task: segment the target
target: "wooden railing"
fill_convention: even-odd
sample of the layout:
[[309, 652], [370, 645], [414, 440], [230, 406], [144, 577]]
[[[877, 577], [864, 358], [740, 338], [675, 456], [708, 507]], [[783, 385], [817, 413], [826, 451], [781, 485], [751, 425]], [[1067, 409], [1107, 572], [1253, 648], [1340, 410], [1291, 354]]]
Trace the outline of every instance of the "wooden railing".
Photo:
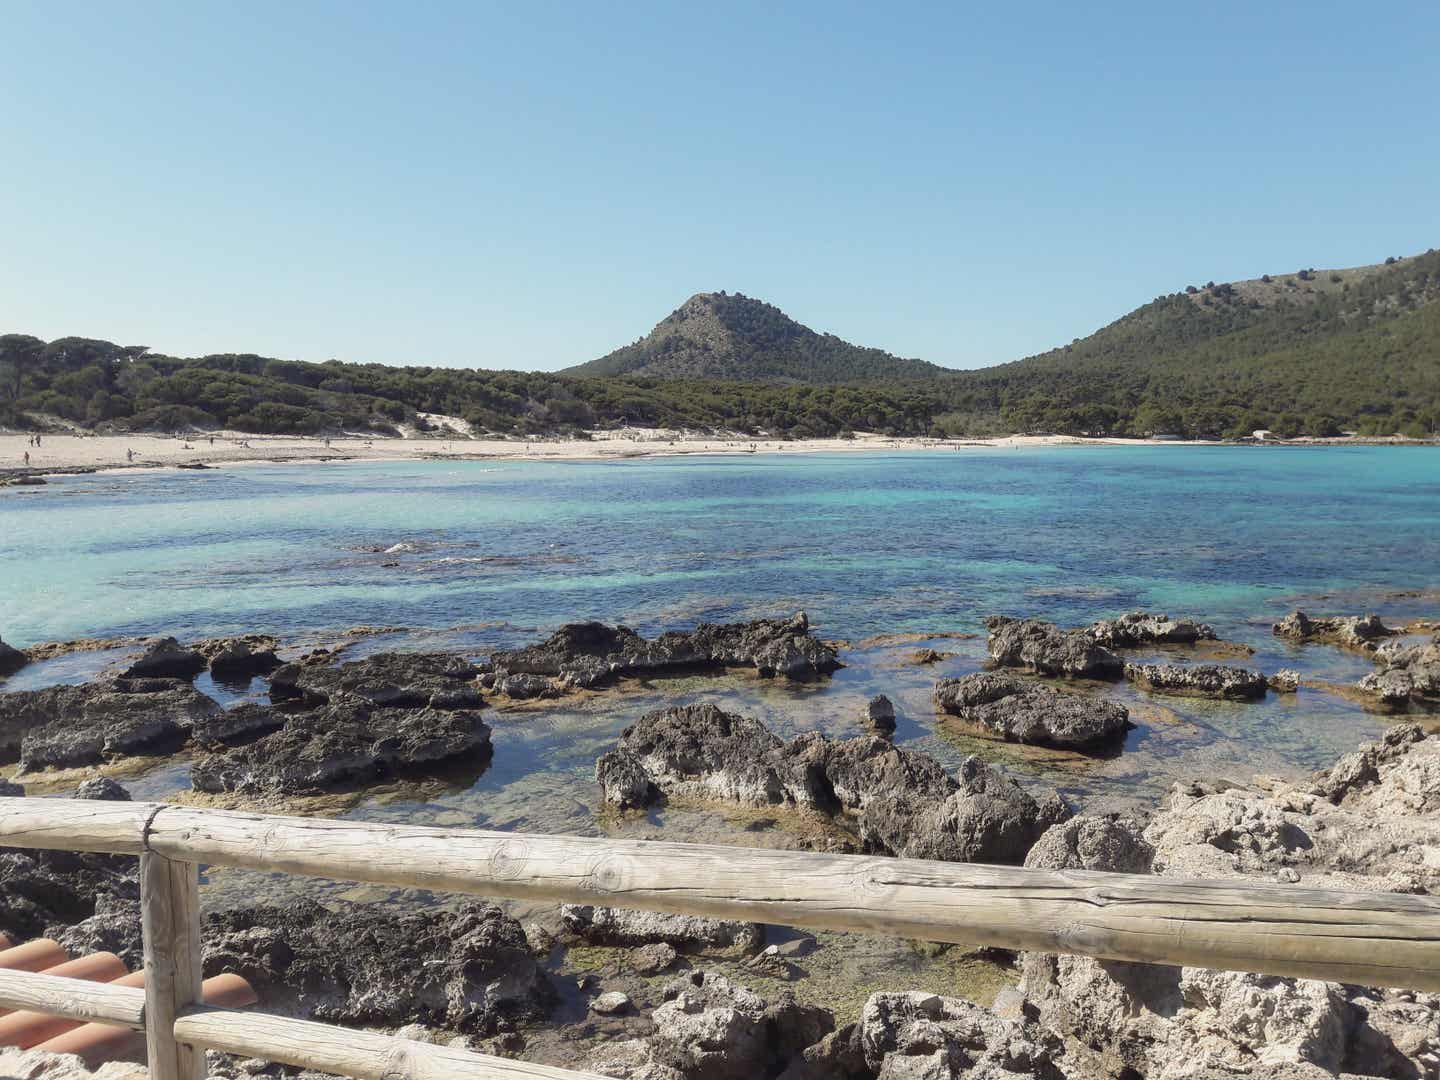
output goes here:
[[209, 1048], [370, 1080], [577, 1078], [584, 1074], [300, 1020], [197, 1005], [200, 972], [199, 865], [210, 864], [488, 896], [609, 904], [615, 906], [1130, 961], [1245, 971], [1440, 992], [1440, 897], [1077, 871], [1054, 871], [881, 857], [833, 855], [707, 845], [519, 834], [254, 814], [156, 804], [0, 797], [0, 845], [139, 855], [146, 982], [144, 990], [0, 970], [0, 1008], [22, 1008], [145, 1030], [151, 1075], [158, 1080], [195, 1080], [203, 1073], [203, 1049]]

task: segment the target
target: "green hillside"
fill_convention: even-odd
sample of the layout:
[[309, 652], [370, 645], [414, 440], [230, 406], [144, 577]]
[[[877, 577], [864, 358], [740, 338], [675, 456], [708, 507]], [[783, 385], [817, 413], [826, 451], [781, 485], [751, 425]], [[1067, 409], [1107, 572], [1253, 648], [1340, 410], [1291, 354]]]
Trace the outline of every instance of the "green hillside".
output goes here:
[[1431, 430], [1440, 423], [1440, 251], [1349, 270], [1310, 270], [1234, 283], [1209, 284], [1158, 298], [1081, 341], [1021, 361], [965, 374], [972, 408], [997, 410], [1014, 429], [1240, 434], [1261, 426], [1322, 435], [1350, 427], [1368, 433]]
[[1239, 436], [1263, 427], [1285, 434], [1433, 434], [1440, 425], [1440, 254], [1434, 252], [1347, 270], [1318, 270], [1201, 286], [1159, 297], [1084, 339], [1021, 361], [973, 371], [949, 371], [813, 333], [769, 305], [734, 294], [702, 294], [689, 301], [640, 342], [565, 374], [290, 361], [245, 354], [176, 358], [96, 339], [0, 335], [0, 426], [37, 427], [61, 422], [113, 430], [223, 428], [252, 432], [392, 431], [426, 411], [463, 417], [483, 432], [531, 434], [633, 425], [735, 431], [785, 437], [827, 436], [852, 431], [960, 437], [1024, 431], [1139, 436], [1154, 433]]
[[665, 318], [647, 336], [594, 361], [568, 369], [563, 373], [590, 377], [628, 375], [717, 380], [834, 383], [867, 380], [923, 378], [941, 375], [946, 370], [921, 360], [901, 358], [878, 349], [855, 346], [832, 335], [818, 333], [786, 316], [778, 307], [737, 293], [698, 293]]

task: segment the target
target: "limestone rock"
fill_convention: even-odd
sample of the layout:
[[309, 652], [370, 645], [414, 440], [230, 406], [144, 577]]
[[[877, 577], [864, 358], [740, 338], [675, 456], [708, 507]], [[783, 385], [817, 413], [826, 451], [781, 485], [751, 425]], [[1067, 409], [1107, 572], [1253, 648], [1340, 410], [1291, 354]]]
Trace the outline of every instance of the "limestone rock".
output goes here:
[[757, 923], [588, 905], [567, 905], [561, 907], [561, 916], [566, 930], [590, 944], [624, 947], [667, 945], [676, 950], [691, 952], [716, 949], [755, 952], [763, 942], [763, 930]]
[[1145, 689], [1166, 694], [1234, 700], [1254, 700], [1264, 697], [1267, 687], [1267, 679], [1261, 673], [1241, 668], [1210, 664], [1189, 665], [1171, 664], [1135, 664], [1127, 663], [1124, 668], [1125, 677]]
[[1153, 614], [1142, 611], [1133, 611], [1112, 620], [1097, 621], [1088, 628], [1090, 636], [1099, 644], [1108, 648], [1130, 648], [1158, 644], [1193, 644], [1199, 641], [1216, 641], [1216, 634], [1210, 626], [1185, 617], [1174, 619], [1165, 614]]
[[997, 666], [1024, 669], [1040, 675], [1113, 680], [1122, 677], [1124, 665], [1120, 657], [1097, 642], [1088, 629], [1064, 631], [1047, 622], [992, 616], [985, 621], [989, 634], [987, 646], [989, 656]]
[[[602, 758], [597, 771], [607, 796], [630, 803], [657, 795], [732, 802], [759, 807], [782, 806], [824, 814], [858, 830], [863, 850], [916, 857], [1016, 863], [1044, 829], [1069, 815], [1068, 809], [1054, 792], [1038, 801], [1018, 785], [976, 758], [969, 758], [953, 778], [929, 755], [899, 748], [877, 735], [837, 740], [808, 732], [787, 744], [754, 720], [705, 704], [653, 711], [623, 733], [619, 748]], [[638, 778], [642, 770], [650, 787]]]
[[1271, 628], [1276, 636], [1295, 641], [1327, 643], [1362, 652], [1373, 652], [1382, 641], [1399, 633], [1383, 624], [1377, 615], [1312, 618], [1297, 609]]
[[982, 672], [955, 679], [942, 680], [935, 685], [934, 695], [937, 706], [945, 712], [982, 727], [1008, 741], [1064, 747], [1081, 747], [1111, 740], [1122, 735], [1130, 726], [1128, 710], [1123, 705], [1080, 694], [1061, 692], [998, 673]]

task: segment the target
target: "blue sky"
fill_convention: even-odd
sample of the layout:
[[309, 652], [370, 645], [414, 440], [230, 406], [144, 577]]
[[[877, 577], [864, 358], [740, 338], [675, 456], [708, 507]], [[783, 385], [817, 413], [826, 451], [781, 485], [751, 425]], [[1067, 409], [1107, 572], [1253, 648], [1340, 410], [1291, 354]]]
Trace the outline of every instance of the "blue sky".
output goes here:
[[1367, 263], [1440, 245], [1440, 7], [1433, 3], [1200, 5], [558, 4], [0, 3], [0, 331], [97, 336], [180, 354], [241, 350], [295, 358], [549, 369], [587, 360], [638, 337], [693, 292], [726, 289], [768, 299], [805, 323], [857, 342], [962, 368], [1004, 362], [1080, 337], [1163, 291], [1268, 272]]

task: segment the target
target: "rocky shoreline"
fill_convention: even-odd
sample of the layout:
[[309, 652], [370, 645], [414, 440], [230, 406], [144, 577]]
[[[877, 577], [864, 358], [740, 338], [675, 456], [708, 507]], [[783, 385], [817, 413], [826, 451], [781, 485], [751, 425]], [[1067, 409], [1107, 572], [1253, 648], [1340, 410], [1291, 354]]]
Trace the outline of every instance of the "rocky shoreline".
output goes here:
[[[299, 902], [244, 904], [207, 915], [205, 970], [245, 975], [269, 1011], [385, 1030], [636, 1080], [999, 1078], [1424, 1077], [1440, 1072], [1440, 996], [1298, 980], [1047, 955], [989, 956], [1010, 984], [989, 1004], [922, 990], [882, 989], [848, 1012], [794, 991], [824, 972], [844, 943], [754, 924], [575, 905], [525, 914], [474, 902], [451, 907]], [[757, 719], [705, 702], [647, 711], [594, 759], [601, 801], [623, 818], [666, 806], [735, 807], [816, 823], [800, 842], [817, 850], [1423, 893], [1440, 890], [1440, 740], [1414, 724], [1399, 725], [1305, 782], [1195, 780], [1175, 785], [1160, 805], [1130, 814], [1093, 814], [971, 755], [953, 767], [893, 740], [896, 706], [882, 694], [864, 710], [869, 733], [844, 738], [808, 731], [786, 740]], [[0, 764], [17, 764], [19, 784], [0, 780], [0, 795], [142, 756], [190, 754], [193, 792], [264, 806], [296, 796], [364, 789], [394, 776], [486, 770], [496, 752], [484, 711], [503, 701], [542, 708], [573, 695], [607, 695], [627, 680], [740, 672], [797, 686], [832, 677], [841, 659], [801, 615], [642, 637], [623, 627], [572, 623], [538, 644], [484, 656], [382, 652], [347, 662], [322, 649], [283, 663], [280, 643], [258, 635], [185, 644], [160, 638], [120, 669], [83, 684], [0, 694]], [[992, 670], [934, 681], [937, 723], [957, 723], [999, 740], [1094, 753], [1121, 740], [1132, 722], [1125, 708], [1090, 691], [1126, 681], [1145, 693], [1246, 701], [1287, 689], [1285, 674], [1197, 662], [1193, 649], [1218, 643], [1205, 624], [1139, 612], [1072, 630], [1033, 620], [991, 619], [986, 647]], [[74, 953], [104, 949], [139, 960], [138, 892], [133, 857], [0, 850], [0, 929], [20, 938], [48, 934]], [[1370, 699], [1392, 708], [1426, 708], [1440, 686], [1440, 642], [1369, 619], [1313, 621], [1298, 613], [1275, 627], [1277, 636], [1335, 646], [1375, 661]], [[264, 678], [264, 698], [224, 708], [191, 683], [203, 671]], [[129, 798], [115, 781], [96, 777], [73, 793], [80, 798]], [[217, 1076], [277, 1072], [219, 1059]], [[1161, 664], [1126, 654], [1174, 649]]]

